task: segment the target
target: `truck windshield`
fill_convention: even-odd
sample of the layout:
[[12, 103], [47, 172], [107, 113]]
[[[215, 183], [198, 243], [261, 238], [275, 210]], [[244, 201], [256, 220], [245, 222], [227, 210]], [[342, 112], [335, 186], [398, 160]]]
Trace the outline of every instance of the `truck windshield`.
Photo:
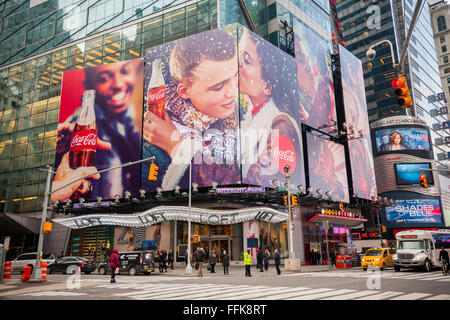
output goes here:
[[424, 242], [422, 241], [399, 241], [398, 248], [399, 249], [411, 249], [415, 250], [420, 249], [425, 249]]

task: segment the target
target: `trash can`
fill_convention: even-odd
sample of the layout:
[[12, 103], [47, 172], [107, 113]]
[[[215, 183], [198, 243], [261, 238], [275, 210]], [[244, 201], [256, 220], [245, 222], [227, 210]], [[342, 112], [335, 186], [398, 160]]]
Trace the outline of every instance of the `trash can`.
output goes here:
[[341, 269], [343, 268], [343, 256], [341, 255], [337, 255], [336, 258], [336, 268]]
[[6, 248], [4, 245], [0, 244], [0, 282], [3, 281], [4, 273], [5, 264], [6, 252]]
[[346, 255], [345, 258], [346, 269], [347, 268], [352, 268], [352, 257], [350, 255]]

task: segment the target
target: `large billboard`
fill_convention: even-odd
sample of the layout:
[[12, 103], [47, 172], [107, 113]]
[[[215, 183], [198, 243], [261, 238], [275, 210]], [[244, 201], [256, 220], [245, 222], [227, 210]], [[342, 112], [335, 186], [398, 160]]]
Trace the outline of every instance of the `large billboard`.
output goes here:
[[[143, 59], [133, 60], [68, 71], [63, 74], [55, 164], [56, 173], [53, 180], [52, 191], [52, 200], [64, 201], [68, 199], [76, 200], [80, 198], [93, 199], [99, 196], [105, 199], [112, 199], [117, 194], [122, 196], [126, 190], [138, 195], [139, 186], [140, 166], [136, 165], [111, 170], [100, 175], [94, 173], [102, 169], [107, 168], [141, 159], [142, 120], [143, 72]], [[75, 180], [92, 173], [96, 175], [89, 179]]]
[[331, 69], [330, 44], [326, 41], [318, 36], [310, 29], [298, 21], [294, 21], [294, 36], [295, 56], [297, 67], [300, 101], [301, 119], [303, 123], [312, 127], [317, 128], [326, 124], [330, 124], [332, 120], [336, 120], [336, 112], [335, 105], [333, 81]]
[[438, 225], [442, 224], [442, 215], [440, 203], [439, 199], [416, 199], [412, 200], [397, 200], [397, 205], [392, 207], [386, 207], [386, 217], [387, 221], [390, 226], [426, 225]]
[[372, 151], [365, 93], [363, 73], [361, 61], [340, 45], [339, 48], [340, 55], [341, 75], [346, 123], [349, 129], [354, 131], [356, 135], [362, 134], [362, 138], [358, 139], [348, 139], [354, 196], [370, 200], [372, 196], [377, 196], [377, 192]]
[[317, 189], [321, 189], [324, 199], [327, 199], [325, 195], [326, 191], [330, 191], [332, 200], [340, 202], [349, 202], [349, 197], [347, 175], [344, 146], [342, 145], [315, 135], [308, 134], [307, 139], [308, 161], [310, 186], [314, 189], [314, 193]]
[[296, 63], [293, 58], [257, 35], [244, 28], [239, 28], [239, 84], [241, 157], [242, 165], [242, 182], [246, 184], [273, 187], [272, 181], [277, 180], [282, 183], [286, 181], [284, 168], [289, 165], [290, 182], [293, 189], [300, 185], [304, 185], [304, 164], [302, 146], [299, 93], [296, 70]]
[[416, 150], [423, 150], [430, 151], [430, 137], [427, 129], [416, 127], [397, 127], [395, 128], [379, 129], [375, 131], [375, 136], [377, 153], [384, 153], [390, 152], [394, 153], [400, 151], [409, 150], [407, 151]]

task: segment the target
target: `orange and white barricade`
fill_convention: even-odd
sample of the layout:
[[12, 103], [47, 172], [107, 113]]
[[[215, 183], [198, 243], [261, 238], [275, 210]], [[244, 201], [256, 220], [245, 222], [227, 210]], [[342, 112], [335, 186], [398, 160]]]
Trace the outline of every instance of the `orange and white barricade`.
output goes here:
[[4, 270], [3, 279], [11, 279], [11, 271], [12, 265], [11, 261], [6, 261], [5, 263]]

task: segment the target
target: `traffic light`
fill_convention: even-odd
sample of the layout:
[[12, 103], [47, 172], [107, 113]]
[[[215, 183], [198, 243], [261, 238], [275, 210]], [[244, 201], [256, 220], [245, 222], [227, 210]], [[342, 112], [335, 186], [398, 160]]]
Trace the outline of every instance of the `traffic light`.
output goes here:
[[288, 205], [287, 199], [288, 200], [287, 196], [283, 196], [283, 198], [285, 206], [289, 206]]
[[157, 181], [158, 170], [158, 166], [157, 166], [153, 163], [151, 163], [150, 168], [150, 170], [148, 180], [153, 181]]
[[297, 200], [297, 196], [293, 195], [291, 195], [291, 205], [294, 206], [298, 204]]
[[413, 106], [409, 91], [408, 89], [406, 80], [404, 76], [400, 77], [392, 80], [392, 86], [397, 89], [395, 89], [394, 94], [398, 96], [398, 99], [397, 104], [401, 106], [403, 107], [401, 108], [408, 108]]
[[427, 176], [423, 173], [419, 176], [420, 180], [421, 187], [426, 188], [428, 187], [426, 177]]

